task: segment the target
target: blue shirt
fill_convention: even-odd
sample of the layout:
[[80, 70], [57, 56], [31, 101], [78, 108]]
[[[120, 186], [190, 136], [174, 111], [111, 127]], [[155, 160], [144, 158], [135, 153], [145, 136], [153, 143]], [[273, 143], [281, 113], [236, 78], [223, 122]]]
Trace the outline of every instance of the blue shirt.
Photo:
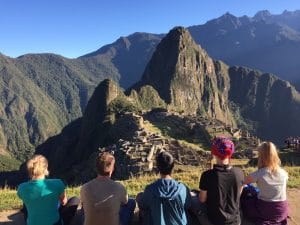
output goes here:
[[147, 186], [143, 194], [140, 202], [138, 202], [139, 208], [150, 214], [148, 219], [147, 224], [156, 225], [186, 225], [187, 223], [186, 209], [190, 207], [191, 202], [191, 198], [189, 190], [186, 186], [180, 183], [173, 179], [160, 179]]
[[64, 192], [65, 186], [63, 182], [59, 179], [41, 179], [39, 180], [33, 180], [20, 184], [17, 191], [18, 196], [21, 198], [26, 207], [28, 212], [27, 225], [52, 225], [59, 220], [58, 204], [60, 195]]

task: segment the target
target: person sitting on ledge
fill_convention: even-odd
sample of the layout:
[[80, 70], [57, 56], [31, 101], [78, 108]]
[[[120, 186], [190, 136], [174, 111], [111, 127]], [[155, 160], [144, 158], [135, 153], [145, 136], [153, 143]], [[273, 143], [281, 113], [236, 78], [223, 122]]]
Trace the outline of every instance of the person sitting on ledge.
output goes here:
[[197, 218], [201, 225], [237, 225], [241, 224], [240, 213], [240, 197], [243, 186], [244, 176], [243, 171], [239, 168], [232, 167], [230, 164], [230, 159], [234, 151], [234, 144], [230, 139], [223, 137], [216, 137], [213, 141], [211, 153], [212, 153], [212, 157], [215, 157], [216, 161], [212, 168], [202, 173], [200, 180], [199, 187], [200, 190], [198, 194], [193, 194], [191, 211]]
[[272, 142], [264, 142], [257, 149], [259, 154], [258, 161], [258, 170], [254, 172], [247, 176], [245, 180], [245, 184], [256, 183], [258, 187], [259, 191], [256, 198], [252, 198], [246, 199], [241, 201], [242, 205], [243, 214], [249, 219], [256, 222], [254, 224], [263, 225], [269, 224], [280, 225], [287, 225], [288, 210], [288, 206], [286, 194], [286, 186], [288, 178], [288, 174], [284, 169], [280, 167], [281, 162], [277, 152], [276, 147]]
[[127, 191], [123, 185], [112, 180], [111, 176], [114, 170], [115, 160], [114, 156], [107, 152], [104, 152], [99, 154], [96, 160], [96, 165], [97, 177], [82, 186], [80, 193], [82, 203], [84, 212], [84, 225], [103, 225], [101, 224], [110, 225], [127, 225], [133, 215], [136, 203], [134, 199], [128, 199]]
[[139, 193], [136, 198], [137, 202], [140, 212], [140, 217], [142, 221], [142, 224], [153, 225], [187, 225], [187, 215], [186, 210], [190, 207], [191, 199], [190, 192], [188, 188], [183, 184], [178, 182], [171, 177], [172, 171], [174, 167], [174, 160], [171, 154], [165, 151], [162, 151], [157, 155], [156, 160], [156, 165], [160, 174], [160, 179], [148, 185], [145, 189], [143, 193]]
[[27, 225], [68, 225], [75, 214], [80, 201], [78, 197], [73, 197], [68, 200], [66, 195], [64, 183], [59, 179], [46, 179], [45, 177], [49, 174], [48, 169], [48, 161], [43, 155], [36, 155], [27, 162], [27, 166], [28, 174], [31, 179], [30, 181], [20, 184], [17, 191], [17, 195], [21, 198], [24, 204], [24, 208], [22, 209]]

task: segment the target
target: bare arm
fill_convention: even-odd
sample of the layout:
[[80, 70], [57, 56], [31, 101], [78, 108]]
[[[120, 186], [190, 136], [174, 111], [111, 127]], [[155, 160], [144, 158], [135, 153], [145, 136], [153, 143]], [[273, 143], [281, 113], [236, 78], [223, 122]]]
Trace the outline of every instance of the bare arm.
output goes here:
[[59, 198], [60, 200], [61, 205], [66, 205], [67, 203], [67, 196], [65, 190], [60, 196]]
[[253, 177], [248, 175], [245, 179], [244, 182], [244, 184], [248, 184], [256, 182], [255, 181]]
[[207, 191], [201, 190], [200, 191], [199, 196], [199, 200], [201, 203], [205, 203], [207, 199]]

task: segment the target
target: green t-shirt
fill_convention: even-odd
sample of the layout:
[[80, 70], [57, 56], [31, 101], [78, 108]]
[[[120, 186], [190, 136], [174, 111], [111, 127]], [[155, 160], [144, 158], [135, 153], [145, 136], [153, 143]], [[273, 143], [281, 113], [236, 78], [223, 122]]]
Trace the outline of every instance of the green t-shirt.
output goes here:
[[19, 185], [17, 193], [18, 195], [26, 206], [28, 212], [27, 225], [52, 225], [59, 220], [59, 215], [58, 208], [59, 196], [64, 192], [65, 186], [63, 182], [59, 179], [43, 179], [39, 180], [33, 180], [23, 183]]

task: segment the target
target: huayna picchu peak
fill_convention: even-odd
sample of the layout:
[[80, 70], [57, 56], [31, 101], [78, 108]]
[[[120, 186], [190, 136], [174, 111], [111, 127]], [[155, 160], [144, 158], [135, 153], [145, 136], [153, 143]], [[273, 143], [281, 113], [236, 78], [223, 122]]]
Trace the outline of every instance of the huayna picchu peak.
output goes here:
[[[176, 28], [168, 35], [170, 39], [175, 38], [169, 48], [168, 44], [161, 43], [160, 49], [155, 49], [166, 34], [158, 34], [138, 32], [120, 38], [114, 42], [104, 46], [95, 51], [77, 58], [71, 59], [55, 54], [26, 54], [16, 58], [0, 55], [0, 91], [2, 95], [0, 102], [1, 113], [0, 127], [0, 156], [18, 159], [23, 162], [34, 153], [34, 149], [48, 138], [59, 133], [64, 126], [82, 116], [88, 101], [97, 85], [104, 79], [109, 78], [119, 83], [122, 88], [126, 89], [139, 82], [136, 87], [141, 84], [150, 84], [139, 92], [133, 91], [132, 96], [139, 96], [139, 100], [136, 104], [150, 109], [157, 105], [180, 112], [189, 113], [195, 113], [215, 117], [232, 126], [237, 122], [243, 124], [249, 106], [235, 110], [227, 110], [228, 106], [237, 109], [235, 103], [230, 101], [226, 103], [230, 83], [225, 71], [228, 70], [227, 65], [245, 66], [263, 71], [263, 73], [270, 72], [296, 85], [297, 90], [300, 90], [299, 68], [300, 46], [300, 10], [296, 11], [286, 11], [281, 14], [275, 15], [265, 11], [258, 12], [254, 17], [244, 16], [238, 17], [228, 13], [204, 24], [183, 28]], [[185, 74], [189, 74], [195, 78], [199, 75], [197, 67], [208, 66], [210, 60], [205, 55], [203, 48], [213, 60], [214, 69], [203, 71], [203, 79], [205, 84], [200, 80], [193, 85], [185, 79], [183, 83], [190, 88], [189, 94], [184, 95], [181, 88], [176, 87]], [[178, 38], [177, 45], [188, 36], [187, 29], [196, 43], [200, 44], [202, 49], [195, 47], [176, 49], [176, 37]], [[232, 121], [232, 112], [245, 114], [236, 121]], [[201, 99], [201, 103], [190, 104], [191, 99]], [[151, 102], [144, 101], [149, 93], [152, 97]], [[171, 48], [181, 57], [172, 56]], [[253, 122], [250, 127], [260, 126], [258, 122]], [[148, 79], [147, 76], [155, 77], [156, 81]], [[194, 66], [189, 73], [188, 64]], [[153, 55], [154, 51], [159, 51], [154, 59]], [[171, 83], [164, 83], [162, 79], [167, 79]], [[163, 58], [158, 55], [163, 53], [167, 58]], [[144, 69], [152, 58], [151, 65]], [[169, 49], [164, 52], [163, 46]], [[193, 57], [200, 60], [194, 62]], [[193, 49], [191, 55], [188, 49]], [[215, 60], [222, 60], [225, 64], [220, 62]], [[217, 86], [213, 83], [217, 80]], [[215, 93], [207, 95], [207, 92]], [[198, 84], [200, 91], [196, 88]], [[15, 164], [14, 169], [19, 166]], [[6, 160], [2, 160], [7, 165]]]
[[[168, 104], [168, 109], [187, 114], [200, 114], [219, 119], [224, 122], [231, 122], [232, 118], [228, 109], [226, 96], [228, 91], [229, 79], [218, 71], [219, 67], [215, 67], [215, 62], [208, 55], [205, 50], [195, 43], [188, 30], [182, 27], [176, 27], [170, 31], [157, 47], [145, 70], [140, 82], [133, 86], [133, 89], [138, 89], [145, 85], [149, 85], [156, 89], [162, 99]], [[217, 84], [221, 82], [223, 83], [222, 88]]]
[[[127, 170], [117, 170], [115, 174], [119, 179], [151, 170], [154, 154], [160, 149], [171, 149], [179, 162], [183, 164], [190, 164], [191, 160], [186, 154], [196, 157], [205, 157], [205, 149], [214, 135], [222, 135], [238, 137], [244, 133], [239, 130], [244, 130], [253, 143], [259, 143], [257, 136], [264, 139], [282, 140], [287, 136], [296, 135], [300, 130], [300, 121], [298, 117], [300, 108], [300, 95], [290, 83], [282, 80], [271, 74], [264, 74], [258, 71], [243, 67], [230, 67], [220, 61], [215, 61], [209, 57], [205, 50], [195, 43], [187, 29], [176, 27], [169, 32], [157, 47], [143, 74], [141, 80], [124, 93], [117, 83], [111, 80], [105, 80], [100, 83], [89, 101], [82, 118], [76, 120], [64, 128], [61, 134], [48, 140], [37, 148], [37, 152], [46, 155], [50, 162], [50, 168], [54, 175], [64, 177], [69, 183], [77, 183], [90, 178], [93, 174], [92, 163], [95, 155], [101, 148], [110, 146], [117, 156], [117, 162], [121, 169], [128, 164]], [[187, 147], [174, 139], [184, 140], [192, 143]], [[149, 143], [156, 143], [152, 149]], [[64, 161], [63, 166], [57, 158]], [[77, 175], [73, 176], [75, 170]]]
[[[0, 103], [1, 118], [0, 123], [0, 169], [17, 168], [20, 162], [15, 162], [13, 158], [23, 161], [32, 155], [36, 149], [50, 158], [50, 167], [59, 168], [54, 162], [59, 155], [62, 159], [72, 154], [60, 171], [65, 171], [74, 163], [87, 160], [100, 147], [107, 146], [121, 139], [128, 140], [138, 129], [137, 115], [146, 120], [150, 118], [158, 118], [157, 114], [164, 112], [182, 117], [203, 117], [205, 126], [209, 126], [210, 122], [216, 120], [223, 124], [208, 130], [222, 130], [222, 126], [234, 130], [238, 128], [247, 130], [253, 135], [279, 143], [288, 136], [299, 136], [299, 94], [293, 86], [293, 82], [286, 82], [271, 74], [259, 71], [254, 68], [272, 72], [290, 80], [296, 78], [299, 65], [297, 61], [300, 47], [300, 28], [297, 23], [300, 13], [296, 11], [277, 15], [261, 12], [253, 17], [236, 17], [231, 14], [226, 14], [205, 24], [186, 28], [176, 27], [167, 34], [151, 34], [138, 32], [125, 37], [121, 37], [114, 43], [104, 46], [98, 50], [75, 59], [70, 59], [54, 54], [28, 54], [15, 58], [0, 55], [1, 98]], [[105, 98], [117, 94], [116, 98], [106, 103]], [[185, 132], [194, 134], [193, 125]], [[154, 117], [149, 116], [149, 112], [156, 112]], [[169, 125], [162, 130], [167, 133]], [[210, 137], [202, 132], [201, 137]], [[112, 79], [100, 84], [106, 78]], [[237, 66], [245, 65], [254, 69]], [[128, 89], [124, 94], [121, 88]]]

